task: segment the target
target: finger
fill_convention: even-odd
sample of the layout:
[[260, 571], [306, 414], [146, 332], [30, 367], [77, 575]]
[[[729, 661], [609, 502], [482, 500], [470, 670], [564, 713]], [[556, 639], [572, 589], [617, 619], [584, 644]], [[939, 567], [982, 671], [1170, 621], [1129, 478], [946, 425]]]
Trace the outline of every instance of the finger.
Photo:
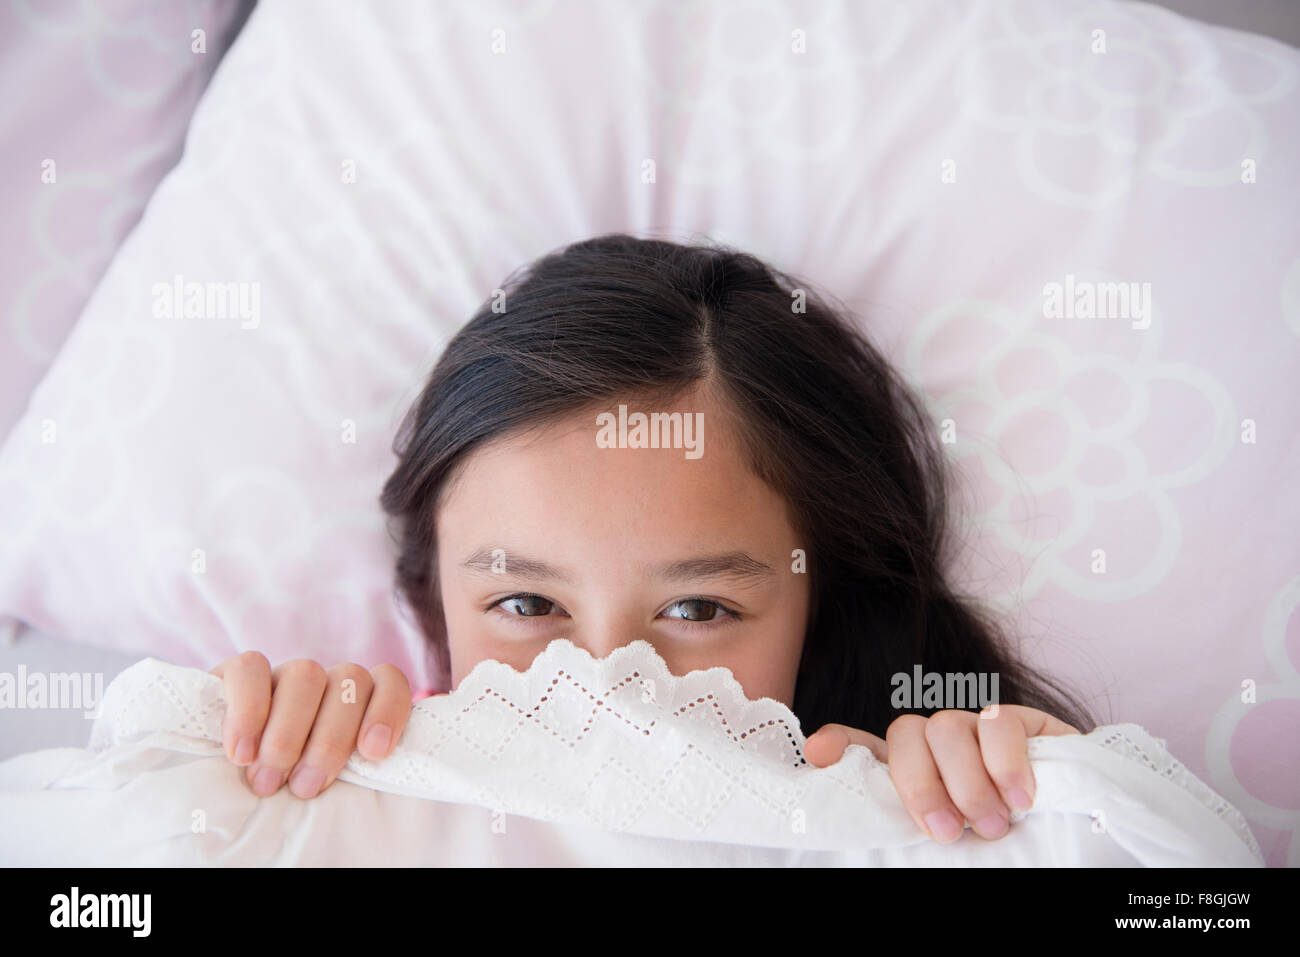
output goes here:
[[289, 786], [292, 793], [303, 800], [314, 797], [338, 774], [352, 754], [358, 730], [372, 693], [374, 683], [369, 672], [359, 664], [341, 664], [326, 671], [327, 684], [302, 754], [289, 776]]
[[1027, 738], [1038, 736], [1058, 736], [1081, 733], [1072, 726], [1040, 710], [1017, 705], [990, 705], [980, 712], [978, 726], [980, 746], [985, 766], [1007, 805], [1015, 811], [1023, 812], [1031, 809], [1036, 793], [1036, 783], [1028, 756]]
[[979, 835], [987, 840], [996, 840], [1005, 835], [1010, 827], [1010, 812], [984, 764], [977, 725], [981, 722], [977, 714], [962, 710], [945, 710], [934, 713], [926, 723], [925, 737], [950, 799]]
[[950, 843], [961, 837], [965, 824], [962, 814], [952, 802], [926, 739], [927, 718], [909, 713], [901, 716], [891, 723], [886, 734], [891, 779], [906, 809], [921, 830], [940, 843]]
[[317, 662], [306, 659], [297, 659], [281, 665], [272, 671], [273, 687], [270, 713], [255, 762], [247, 768], [245, 776], [255, 792], [262, 796], [271, 796], [283, 785], [288, 772], [298, 761], [315, 719], [327, 684], [325, 669]]
[[1015, 812], [1025, 812], [1031, 808], [1036, 794], [1036, 782], [1029, 762], [1027, 741], [1029, 736], [1025, 720], [1008, 705], [987, 707], [980, 713], [977, 728], [983, 763], [1006, 804]]
[[222, 722], [222, 744], [227, 757], [241, 767], [250, 764], [257, 754], [259, 738], [267, 721], [271, 702], [272, 686], [271, 667], [266, 657], [257, 651], [247, 651], [217, 665], [210, 673], [222, 679], [223, 686], [222, 693], [227, 707]]
[[885, 741], [873, 734], [843, 725], [834, 723], [824, 725], [804, 742], [804, 756], [807, 761], [817, 767], [823, 767], [838, 763], [848, 746], [852, 744], [868, 747], [877, 760], [884, 762], [887, 757], [887, 747]]
[[1045, 736], [1060, 736], [1072, 734], [1082, 734], [1079, 730], [1059, 719], [1043, 711], [1025, 706], [1011, 705], [991, 705], [990, 709], [997, 711], [1008, 711], [1019, 718], [1025, 731], [1026, 737]]
[[369, 760], [380, 760], [387, 756], [400, 738], [409, 719], [412, 706], [410, 685], [403, 672], [391, 664], [382, 664], [371, 670], [374, 681], [374, 689], [361, 726], [356, 737], [357, 748]]

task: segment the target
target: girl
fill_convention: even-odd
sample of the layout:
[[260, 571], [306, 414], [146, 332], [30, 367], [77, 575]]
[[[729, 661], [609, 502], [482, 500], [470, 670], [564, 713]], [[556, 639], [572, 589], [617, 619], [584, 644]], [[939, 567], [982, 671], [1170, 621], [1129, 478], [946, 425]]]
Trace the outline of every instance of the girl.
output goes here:
[[[492, 657], [522, 671], [555, 638], [566, 637], [598, 658], [639, 637], [651, 642], [674, 674], [716, 666], [729, 667], [749, 697], [779, 699], [810, 729], [804, 757], [818, 767], [836, 762], [850, 743], [867, 746], [884, 762], [916, 825], [937, 841], [957, 840], [967, 821], [986, 840], [1008, 833], [1010, 812], [1030, 807], [1035, 789], [1025, 739], [1094, 727], [1086, 710], [1068, 692], [1015, 660], [994, 623], [946, 581], [946, 459], [920, 403], [877, 350], [810, 287], [740, 251], [612, 234], [574, 244], [540, 259], [486, 302], [450, 342], [396, 436], [399, 463], [381, 493], [398, 541], [397, 584], [456, 685], [480, 661]], [[252, 651], [218, 665], [228, 704], [224, 747], [258, 793], [273, 794], [287, 781], [297, 796], [310, 798], [332, 782], [355, 747], [372, 760], [389, 754], [408, 717], [412, 695], [400, 670], [293, 661], [274, 668]], [[893, 677], [919, 667], [928, 672], [997, 676], [1000, 707], [987, 710], [895, 707]], [[355, 702], [346, 702], [339, 687], [349, 677], [356, 682]], [[655, 434], [633, 428], [640, 412]]]

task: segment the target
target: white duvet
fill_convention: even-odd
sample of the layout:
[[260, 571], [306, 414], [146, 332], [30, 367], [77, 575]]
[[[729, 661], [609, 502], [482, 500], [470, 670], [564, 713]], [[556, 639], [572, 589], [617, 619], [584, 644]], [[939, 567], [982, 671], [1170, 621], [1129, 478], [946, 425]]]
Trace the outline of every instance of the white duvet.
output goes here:
[[0, 862], [9, 865], [868, 865], [1263, 866], [1260, 851], [1241, 815], [1169, 755], [1163, 744], [1132, 723], [1100, 727], [1085, 736], [1031, 738], [1028, 745], [1038, 788], [1035, 806], [1000, 841], [986, 842], [969, 830], [953, 845], [934, 844], [910, 821], [883, 765], [864, 747], [852, 746], [838, 764], [820, 769], [802, 762], [803, 736], [791, 711], [771, 699], [749, 701], [726, 668], [673, 677], [649, 643], [637, 641], [600, 660], [558, 639], [523, 674], [494, 661], [482, 662], [453, 693], [418, 701], [394, 754], [378, 763], [354, 754], [336, 782], [319, 797], [303, 802], [284, 789], [271, 798], [255, 797], [221, 750], [222, 681], [206, 672], [146, 658], [119, 675], [107, 688], [87, 747], [35, 751], [0, 763]]

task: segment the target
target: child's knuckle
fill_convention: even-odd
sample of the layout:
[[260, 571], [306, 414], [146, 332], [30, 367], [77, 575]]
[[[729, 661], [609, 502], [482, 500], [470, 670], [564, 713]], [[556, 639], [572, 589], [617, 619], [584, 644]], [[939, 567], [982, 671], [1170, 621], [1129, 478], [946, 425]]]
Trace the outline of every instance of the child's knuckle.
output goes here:
[[904, 714], [895, 719], [889, 726], [886, 731], [886, 737], [892, 734], [895, 735], [905, 732], [915, 726], [921, 726], [925, 725], [927, 719], [923, 716], [914, 714]]
[[927, 782], [911, 781], [905, 778], [895, 782], [895, 787], [905, 805], [927, 808], [948, 807], [948, 796], [943, 787]]
[[345, 765], [354, 750], [349, 746], [351, 742], [345, 743], [335, 739], [327, 739], [312, 749], [309, 758], [309, 763], [324, 769], [337, 769]]
[[261, 763], [277, 765], [287, 763], [297, 758], [299, 751], [298, 745], [282, 733], [271, 732], [264, 737], [258, 757], [263, 759]]
[[234, 660], [240, 665], [246, 668], [255, 669], [265, 666], [266, 670], [270, 670], [269, 661], [263, 653], [255, 650], [247, 650], [236, 656]]
[[300, 682], [314, 686], [318, 685], [323, 688], [328, 679], [324, 667], [318, 662], [312, 659], [300, 658], [287, 662], [284, 667], [284, 676], [296, 682]]
[[371, 674], [377, 677], [381, 674], [386, 677], [395, 679], [399, 679], [403, 682], [406, 682], [405, 673], [391, 663], [384, 663], [371, 668]]
[[940, 711], [931, 716], [927, 721], [925, 727], [925, 739], [930, 742], [951, 740], [967, 735], [966, 721], [962, 716], [962, 712], [952, 711]]
[[356, 663], [343, 663], [330, 668], [328, 674], [329, 680], [335, 684], [341, 684], [345, 681], [351, 680], [359, 691], [367, 696], [373, 688], [373, 680], [368, 670]]

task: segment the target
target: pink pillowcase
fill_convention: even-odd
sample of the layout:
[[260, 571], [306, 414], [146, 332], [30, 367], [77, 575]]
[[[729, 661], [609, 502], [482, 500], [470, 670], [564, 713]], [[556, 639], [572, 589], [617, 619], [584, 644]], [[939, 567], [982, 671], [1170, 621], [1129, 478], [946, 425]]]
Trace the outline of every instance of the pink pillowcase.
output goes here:
[[[162, 175], [179, 159], [192, 110], [252, 3], [226, 0], [179, 4], [127, 0], [110, 4], [0, 3], [0, 88], [11, 93], [0, 100], [0, 187], [0, 249], [0, 312], [8, 321], [0, 324], [0, 437], [20, 418], [30, 393], [50, 365], [121, 240], [133, 226]], [[206, 53], [193, 52], [194, 30], [203, 30]]]

